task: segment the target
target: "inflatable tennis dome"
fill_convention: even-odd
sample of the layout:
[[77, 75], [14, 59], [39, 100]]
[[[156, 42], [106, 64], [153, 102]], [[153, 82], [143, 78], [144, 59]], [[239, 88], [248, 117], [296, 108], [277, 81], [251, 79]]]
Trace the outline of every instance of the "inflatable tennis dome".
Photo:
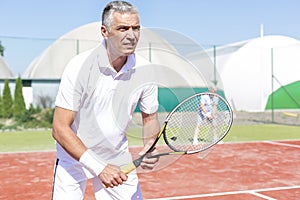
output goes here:
[[212, 50], [210, 50], [211, 57], [216, 60], [216, 67], [223, 82], [224, 90], [234, 109], [244, 111], [262, 111], [270, 109], [300, 109], [300, 41], [286, 36], [266, 36], [228, 45], [215, 48], [215, 58], [213, 58]]
[[13, 75], [9, 68], [7, 64], [1, 55], [0, 56], [0, 79], [4, 79], [11, 78]]
[[[143, 57], [148, 60], [152, 67], [147, 74], [142, 75], [145, 79], [149, 79], [150, 75], [155, 78], [160, 87], [160, 91], [161, 100], [167, 110], [171, 109], [179, 101], [195, 92], [206, 91], [209, 84], [206, 77], [202, 73], [200, 68], [196, 67], [188, 60], [183, 53], [187, 51], [184, 46], [178, 46], [171, 44], [170, 39], [179, 37], [184, 38], [184, 36], [174, 31], [158, 29], [141, 28], [141, 36], [136, 51], [138, 55]], [[64, 35], [57, 40], [32, 61], [21, 78], [35, 80], [52, 80], [50, 79], [60, 80], [62, 74], [66, 65], [72, 57], [82, 52], [95, 47], [101, 43], [102, 39], [100, 32], [101, 23], [94, 22], [75, 29]], [[212, 64], [207, 54], [207, 63], [204, 68], [212, 67]], [[223, 92], [223, 88], [219, 87], [219, 91]], [[34, 91], [39, 91], [37, 87]], [[39, 85], [40, 88], [46, 87]], [[53, 91], [58, 89], [56, 86]], [[41, 92], [45, 92], [44, 88]], [[38, 94], [33, 95], [38, 96]]]

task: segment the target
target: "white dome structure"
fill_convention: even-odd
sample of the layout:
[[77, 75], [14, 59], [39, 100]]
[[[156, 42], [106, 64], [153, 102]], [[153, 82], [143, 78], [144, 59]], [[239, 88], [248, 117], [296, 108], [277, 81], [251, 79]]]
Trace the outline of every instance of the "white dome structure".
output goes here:
[[70, 59], [79, 53], [86, 50], [96, 46], [100, 40], [100, 26], [88, 24], [74, 30], [68, 33], [61, 37], [50, 46], [39, 56], [33, 60], [33, 61], [26, 70], [21, 78], [36, 79], [60, 79], [63, 72], [65, 66]]
[[[286, 90], [287, 85], [291, 88], [298, 88], [293, 84], [299, 84], [300, 78], [300, 43], [298, 40], [284, 36], [266, 36], [217, 48], [216, 52], [216, 64], [217, 70], [222, 79], [226, 96], [231, 102], [233, 106], [236, 110], [247, 111], [263, 111], [267, 109], [271, 109], [270, 104], [273, 104], [273, 108], [280, 109], [299, 108], [300, 100], [300, 89]], [[285, 97], [276, 95], [276, 91], [286, 89]], [[274, 94], [275, 100], [271, 98], [270, 94]]]
[[11, 78], [13, 75], [9, 68], [7, 64], [1, 55], [0, 56], [0, 79], [4, 79]]

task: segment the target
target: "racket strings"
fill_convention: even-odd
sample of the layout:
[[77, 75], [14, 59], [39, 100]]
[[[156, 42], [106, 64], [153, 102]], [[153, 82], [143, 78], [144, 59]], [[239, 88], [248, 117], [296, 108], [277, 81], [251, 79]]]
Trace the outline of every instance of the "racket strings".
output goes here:
[[206, 149], [213, 145], [222, 139], [231, 125], [230, 109], [226, 102], [222, 99], [217, 96], [219, 95], [210, 96], [212, 101], [213, 111], [206, 115], [200, 108], [201, 98], [205, 98], [204, 95], [196, 95], [179, 105], [175, 111], [174, 111], [169, 119], [164, 137], [167, 143], [173, 150], [178, 151], [184, 151], [190, 153], [194, 152], [198, 152]]

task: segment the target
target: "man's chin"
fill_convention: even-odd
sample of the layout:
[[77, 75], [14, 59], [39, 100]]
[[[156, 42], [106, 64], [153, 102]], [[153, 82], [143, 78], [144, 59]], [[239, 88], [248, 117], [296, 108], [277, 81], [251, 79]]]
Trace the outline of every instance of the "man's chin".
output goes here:
[[135, 49], [136, 48], [131, 48], [133, 49], [127, 49], [122, 52], [126, 55], [129, 55], [133, 53], [134, 53]]

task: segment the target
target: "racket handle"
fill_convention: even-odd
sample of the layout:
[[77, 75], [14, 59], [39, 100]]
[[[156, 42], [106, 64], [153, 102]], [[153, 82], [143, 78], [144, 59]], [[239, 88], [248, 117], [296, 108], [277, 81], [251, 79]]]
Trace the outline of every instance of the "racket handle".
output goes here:
[[[121, 168], [121, 172], [122, 171], [126, 174], [127, 174], [136, 169], [137, 168], [132, 161], [131, 163], [130, 163], [125, 166]], [[104, 188], [109, 188], [104, 184], [102, 182], [102, 184]]]
[[132, 161], [131, 163], [130, 163], [123, 167], [122, 168], [121, 170], [126, 174], [127, 174], [136, 169], [137, 168]]
[[[126, 174], [127, 174], [136, 169], [140, 164], [144, 156], [140, 157], [140, 158], [135, 160], [132, 162], [121, 168], [121, 171], [125, 173]], [[104, 188], [109, 188], [104, 184], [102, 182], [102, 184]]]

